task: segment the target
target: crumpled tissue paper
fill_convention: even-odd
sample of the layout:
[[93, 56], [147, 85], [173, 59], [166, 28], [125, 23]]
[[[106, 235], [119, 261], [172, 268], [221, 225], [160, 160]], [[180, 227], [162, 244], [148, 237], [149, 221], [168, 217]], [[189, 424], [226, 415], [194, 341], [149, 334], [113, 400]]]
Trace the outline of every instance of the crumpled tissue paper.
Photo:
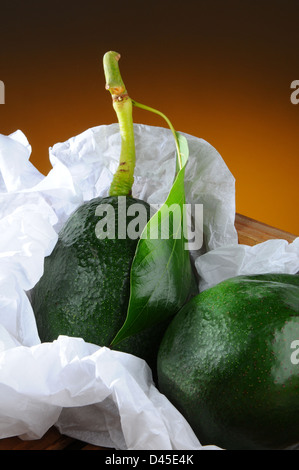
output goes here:
[[[119, 159], [120, 139], [118, 124], [91, 128], [65, 142], [56, 144], [48, 150], [52, 168], [47, 176], [42, 175], [30, 162], [31, 147], [25, 135], [19, 130], [8, 136], [0, 135], [0, 416], [0, 438], [18, 436], [24, 439], [39, 439], [53, 424], [64, 434], [93, 444], [114, 449], [143, 450], [187, 449], [194, 450], [219, 449], [213, 444], [203, 447], [184, 418], [158, 390], [153, 381], [150, 369], [144, 361], [134, 356], [87, 343], [80, 338], [61, 336], [52, 343], [40, 343], [31, 304], [29, 292], [42, 275], [44, 258], [50, 254], [56, 244], [58, 232], [72, 212], [83, 202], [98, 196], [106, 196]], [[201, 278], [201, 290], [239, 273], [273, 270], [297, 272], [299, 268], [299, 253], [298, 238], [292, 245], [280, 240], [254, 247], [239, 246], [234, 224], [235, 212], [235, 180], [217, 151], [203, 139], [184, 134], [188, 141], [190, 154], [186, 169], [186, 202], [190, 204], [203, 204], [203, 222], [204, 246], [192, 255]], [[133, 195], [154, 204], [164, 203], [172, 184], [175, 171], [175, 147], [171, 131], [163, 128], [134, 124], [137, 157]]]

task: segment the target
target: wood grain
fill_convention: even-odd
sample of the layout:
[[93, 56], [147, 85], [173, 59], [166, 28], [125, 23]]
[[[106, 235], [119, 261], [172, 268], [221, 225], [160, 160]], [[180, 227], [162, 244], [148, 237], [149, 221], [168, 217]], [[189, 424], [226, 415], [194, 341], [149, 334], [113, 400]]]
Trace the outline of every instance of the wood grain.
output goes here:
[[[36, 440], [24, 441], [17, 437], [13, 437], [2, 439], [0, 441], [0, 450], [104, 450], [100, 447], [96, 446], [61, 435], [55, 427], [53, 427], [40, 439]], [[238, 234], [238, 240], [240, 244], [244, 244], [252, 246], [270, 239], [283, 239], [292, 242], [296, 237], [296, 235], [275, 228], [239, 214], [236, 214], [235, 224]]]
[[239, 244], [243, 244], [252, 246], [270, 239], [283, 239], [292, 242], [296, 237], [296, 235], [280, 230], [276, 228], [242, 215], [236, 213], [235, 222], [235, 226], [238, 233], [238, 238]]

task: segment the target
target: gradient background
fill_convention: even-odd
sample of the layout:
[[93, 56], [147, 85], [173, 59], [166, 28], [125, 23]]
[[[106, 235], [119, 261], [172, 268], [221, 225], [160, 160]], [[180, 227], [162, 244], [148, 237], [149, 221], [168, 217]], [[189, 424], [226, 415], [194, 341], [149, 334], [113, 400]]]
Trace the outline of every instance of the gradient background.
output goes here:
[[[299, 78], [298, 46], [299, 42], [299, 0], [205, 0], [176, 2], [172, 0], [147, 1], [31, 1], [0, 0], [0, 78], [5, 84], [5, 104], [0, 107], [0, 133], [7, 134], [21, 128], [32, 146], [31, 162], [45, 175], [51, 168], [48, 158], [48, 148], [57, 142], [66, 140], [90, 127], [117, 121], [109, 93], [105, 91], [102, 58], [106, 51], [115, 50], [121, 53], [120, 69], [129, 93], [135, 100], [161, 110], [169, 117], [177, 130], [201, 137], [210, 143], [219, 151], [236, 180], [236, 207], [238, 212], [299, 236], [298, 199], [298, 183], [299, 163], [298, 140], [299, 106], [291, 103], [291, 82]], [[159, 126], [166, 126], [161, 118], [141, 110], [134, 109], [134, 121]]]

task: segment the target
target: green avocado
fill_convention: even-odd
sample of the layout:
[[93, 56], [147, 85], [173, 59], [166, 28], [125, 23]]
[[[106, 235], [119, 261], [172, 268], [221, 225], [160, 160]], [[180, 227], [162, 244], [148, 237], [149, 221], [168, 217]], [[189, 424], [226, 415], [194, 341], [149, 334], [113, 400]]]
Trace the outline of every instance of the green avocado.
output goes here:
[[[148, 260], [149, 252], [144, 248], [142, 261], [147, 268], [141, 268], [141, 272], [131, 278], [131, 269], [134, 258], [138, 264], [140, 251], [135, 256], [140, 234], [151, 217], [151, 208], [146, 202], [132, 197], [136, 156], [132, 109], [137, 103], [130, 98], [121, 76], [118, 64], [121, 55], [114, 51], [109, 51], [102, 57], [106, 82], [105, 88], [111, 93], [113, 107], [118, 119], [121, 146], [118, 166], [113, 176], [109, 190], [109, 196], [105, 198], [96, 198], [80, 206], [69, 218], [59, 234], [58, 241], [52, 252], [44, 261], [44, 274], [30, 293], [30, 297], [41, 342], [51, 342], [61, 335], [83, 338], [87, 342], [133, 354], [145, 360], [151, 368], [155, 379], [156, 375], [157, 354], [159, 345], [170, 319], [188, 298], [198, 292], [196, 279], [190, 265], [190, 277], [175, 285], [172, 290], [166, 291], [161, 281], [159, 287], [165, 294], [164, 298], [156, 299], [157, 273], [146, 283], [151, 273], [151, 264]], [[117, 335], [126, 322], [131, 292], [135, 311], [143, 322], [142, 326], [128, 315], [134, 335], [125, 337], [122, 341]], [[168, 118], [158, 111], [145, 106], [145, 108], [164, 116], [174, 135], [177, 149], [177, 168], [183, 169], [179, 139]], [[146, 308], [142, 318], [137, 306], [138, 301], [146, 301], [146, 307], [151, 303], [153, 297], [154, 311]], [[170, 271], [168, 258], [166, 266], [161, 269], [161, 277], [166, 278]], [[170, 257], [176, 257], [176, 251], [172, 250]], [[163, 243], [160, 256], [163, 261]], [[180, 280], [177, 272], [175, 282]], [[177, 295], [185, 298], [176, 300]], [[177, 197], [181, 204], [181, 194]], [[160, 322], [156, 323], [161, 313]], [[132, 207], [135, 203], [140, 207]], [[153, 325], [147, 329], [145, 325]]]
[[[31, 292], [31, 301], [41, 342], [53, 341], [60, 335], [64, 335], [83, 338], [87, 342], [109, 347], [114, 337], [125, 321], [130, 293], [130, 269], [139, 238], [118, 237], [119, 219], [119, 210], [118, 197], [111, 196], [104, 198], [96, 198], [80, 206], [69, 218], [59, 234], [58, 240], [51, 254], [45, 258], [43, 275]], [[144, 358], [152, 368], [156, 363], [156, 356], [159, 344], [169, 320], [121, 342], [114, 348]], [[100, 205], [104, 207], [108, 205], [115, 210], [115, 238], [98, 238], [96, 226], [102, 219], [96, 214]], [[150, 207], [146, 202], [130, 197], [125, 197], [125, 211], [134, 204], [140, 204], [145, 208], [146, 222], [150, 217]], [[125, 220], [127, 225], [135, 218], [128, 215]]]
[[290, 448], [299, 443], [299, 276], [286, 274], [263, 274], [254, 276], [239, 276], [225, 281], [199, 294], [188, 302], [172, 320], [163, 338], [158, 355], [158, 387], [180, 411], [188, 421], [202, 444], [213, 444], [228, 450], [270, 450]]

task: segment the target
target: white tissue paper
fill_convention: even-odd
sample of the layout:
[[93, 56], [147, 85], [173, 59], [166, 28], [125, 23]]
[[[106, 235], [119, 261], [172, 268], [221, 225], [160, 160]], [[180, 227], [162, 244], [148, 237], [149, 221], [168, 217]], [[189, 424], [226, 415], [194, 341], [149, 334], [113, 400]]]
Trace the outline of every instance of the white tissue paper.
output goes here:
[[[24, 439], [39, 439], [53, 424], [64, 434], [103, 447], [132, 450], [194, 450], [219, 449], [216, 445], [202, 446], [184, 418], [158, 390], [153, 381], [150, 369], [144, 361], [134, 356], [87, 343], [80, 338], [61, 336], [52, 343], [40, 343], [28, 293], [42, 275], [44, 258], [54, 249], [58, 232], [72, 212], [83, 202], [98, 196], [106, 196], [119, 159], [120, 139], [118, 124], [91, 128], [66, 142], [54, 145], [49, 151], [52, 169], [47, 176], [42, 175], [30, 162], [31, 147], [24, 134], [19, 130], [8, 136], [0, 135], [0, 432], [0, 438], [18, 436]], [[186, 169], [186, 203], [203, 205], [204, 246], [192, 255], [200, 276], [202, 290], [224, 279], [238, 274], [262, 272], [297, 272], [299, 268], [299, 243], [297, 238], [291, 245], [282, 240], [274, 240], [253, 247], [239, 246], [235, 226], [235, 180], [217, 151], [204, 140], [185, 134], [188, 141], [190, 154]], [[172, 184], [175, 170], [175, 147], [172, 134], [168, 129], [135, 124], [136, 153], [137, 157], [133, 195], [152, 204], [164, 203]]]

